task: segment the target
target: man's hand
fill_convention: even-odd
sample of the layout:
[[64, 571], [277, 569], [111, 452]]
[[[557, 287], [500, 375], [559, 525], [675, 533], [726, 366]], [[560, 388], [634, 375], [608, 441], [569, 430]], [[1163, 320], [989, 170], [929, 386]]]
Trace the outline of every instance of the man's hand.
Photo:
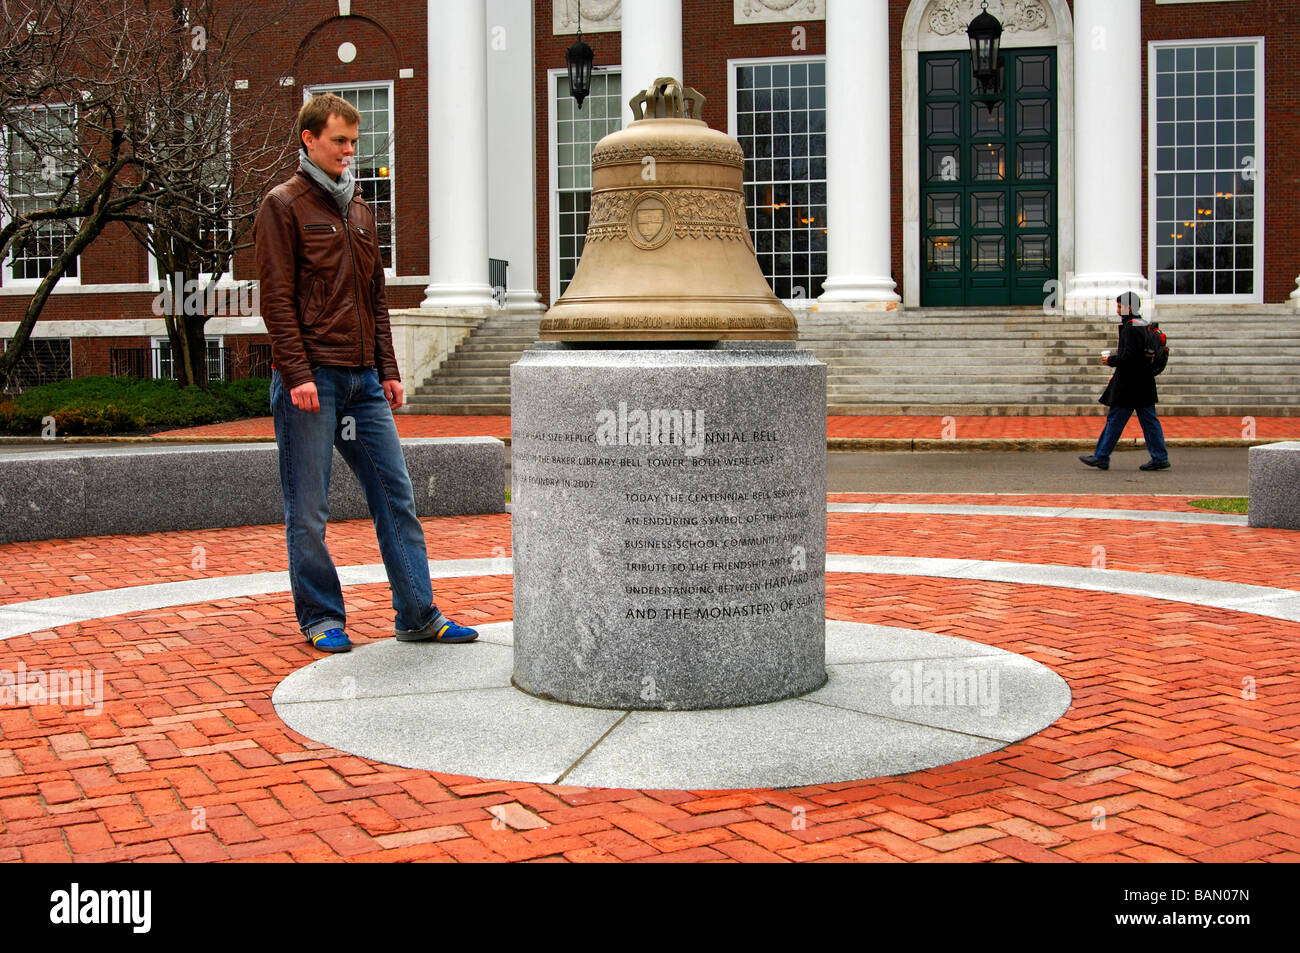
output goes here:
[[320, 407], [316, 385], [312, 380], [291, 388], [290, 394], [293, 405], [300, 410], [311, 412], [319, 412]]
[[403, 403], [404, 391], [401, 382], [397, 380], [384, 380], [382, 385], [385, 396], [389, 403], [391, 409], [395, 411], [401, 407]]

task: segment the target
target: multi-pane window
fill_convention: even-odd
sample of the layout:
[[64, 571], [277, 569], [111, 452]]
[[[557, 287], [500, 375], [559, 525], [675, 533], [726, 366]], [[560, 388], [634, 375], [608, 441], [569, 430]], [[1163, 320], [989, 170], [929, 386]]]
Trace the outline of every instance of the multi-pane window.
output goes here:
[[[60, 205], [76, 204], [78, 196], [67, 189], [76, 164], [76, 112], [73, 106], [35, 106], [22, 109], [7, 123], [4, 145], [11, 159], [6, 188], [14, 214], [20, 215]], [[55, 221], [38, 225], [21, 241], [15, 244], [6, 264], [6, 279], [21, 281], [42, 280], [66, 248], [76, 230], [75, 222]], [[75, 278], [79, 272], [75, 259], [65, 273], [65, 278]]]
[[[175, 379], [177, 375], [174, 356], [172, 352], [169, 338], [154, 338], [153, 345], [153, 370], [155, 379]], [[205, 337], [208, 380], [222, 380], [226, 379], [225, 350], [220, 337]]]
[[575, 271], [583, 249], [589, 216], [591, 192], [591, 155], [594, 145], [605, 136], [622, 128], [621, 73], [602, 71], [591, 74], [591, 91], [580, 109], [571, 96], [567, 75], [557, 75], [555, 110], [556, 122], [556, 225], [553, 246], [556, 250], [558, 286], [556, 297], [564, 292]]
[[777, 296], [785, 300], [819, 297], [827, 271], [825, 88], [825, 61], [792, 59], [766, 63], [738, 63], [735, 68], [735, 133], [745, 155], [744, 182], [748, 222], [760, 266]]
[[[234, 239], [232, 202], [231, 105], [228, 93], [220, 90], [202, 93], [191, 111], [179, 119], [185, 124], [175, 131], [174, 139], [188, 155], [198, 158], [197, 175], [187, 169], [179, 178], [172, 176], [170, 186], [184, 199], [153, 210], [154, 217], [163, 224], [163, 229], [153, 240], [171, 248], [168, 258], [179, 264], [189, 259], [191, 242], [197, 242], [199, 253], [198, 268], [200, 280], [206, 282], [215, 274], [220, 254], [228, 254], [221, 275], [226, 278], [232, 277], [233, 257], [230, 253]], [[164, 270], [156, 258], [150, 260], [150, 280], [158, 281]], [[164, 121], [174, 121], [169, 114]], [[162, 148], [175, 148], [174, 144]]]
[[1256, 300], [1261, 291], [1259, 255], [1262, 207], [1255, 197], [1263, 133], [1259, 85], [1261, 49], [1257, 41], [1155, 45], [1153, 60], [1154, 184], [1154, 266], [1157, 295], [1234, 295]]
[[[66, 338], [29, 338], [25, 347], [5, 385], [4, 396], [16, 396], [28, 388], [72, 378], [71, 351], [71, 341]], [[4, 351], [12, 347], [12, 339], [4, 339]]]
[[358, 145], [350, 167], [361, 196], [370, 206], [375, 216], [378, 241], [385, 268], [394, 268], [393, 212], [394, 208], [393, 191], [394, 141], [392, 99], [392, 86], [385, 84], [372, 86], [316, 87], [309, 90], [309, 95], [332, 93], [341, 97], [357, 108], [361, 115]]
[[[203, 210], [198, 233], [205, 254], [204, 275], [214, 273], [218, 250], [230, 250], [233, 240], [233, 224], [231, 216], [230, 98], [223, 90], [211, 94], [204, 110], [206, 115], [192, 118], [194, 143], [208, 153], [201, 171], [202, 183], [195, 198]], [[231, 274], [232, 261], [227, 261], [223, 272]]]

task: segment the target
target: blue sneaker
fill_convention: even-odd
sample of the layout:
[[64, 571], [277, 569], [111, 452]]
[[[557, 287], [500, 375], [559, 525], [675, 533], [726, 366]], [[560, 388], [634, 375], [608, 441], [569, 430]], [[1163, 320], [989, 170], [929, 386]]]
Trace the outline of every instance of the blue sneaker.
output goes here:
[[455, 623], [439, 613], [428, 625], [418, 630], [395, 630], [396, 640], [408, 642], [433, 640], [448, 643], [462, 643], [471, 642], [479, 638], [476, 630]]
[[352, 644], [342, 628], [333, 628], [309, 637], [307, 640], [316, 648], [324, 652], [335, 653], [351, 651]]

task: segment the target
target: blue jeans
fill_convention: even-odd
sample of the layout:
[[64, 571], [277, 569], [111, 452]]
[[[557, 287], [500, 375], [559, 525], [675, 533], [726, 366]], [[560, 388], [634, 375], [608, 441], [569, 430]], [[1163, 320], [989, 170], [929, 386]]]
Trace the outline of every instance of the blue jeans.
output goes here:
[[1097, 460], [1107, 460], [1121, 436], [1131, 416], [1136, 412], [1143, 434], [1147, 449], [1154, 463], [1168, 463], [1168, 456], [1162, 429], [1157, 416], [1154, 405], [1138, 408], [1111, 407], [1107, 416], [1107, 420], [1093, 455]]
[[306, 637], [345, 626], [345, 609], [338, 575], [325, 543], [332, 451], [335, 446], [356, 476], [365, 494], [392, 592], [397, 630], [419, 630], [435, 618], [424, 533], [416, 515], [414, 495], [392, 413], [374, 367], [313, 367], [320, 408], [318, 413], [296, 409], [276, 370], [271, 374], [270, 397], [279, 456], [290, 579], [298, 624]]

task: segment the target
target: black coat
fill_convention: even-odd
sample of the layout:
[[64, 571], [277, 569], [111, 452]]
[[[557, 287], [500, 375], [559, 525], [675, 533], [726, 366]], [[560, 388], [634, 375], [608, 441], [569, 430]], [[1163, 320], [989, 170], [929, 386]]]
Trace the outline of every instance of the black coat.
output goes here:
[[1154, 376], [1145, 353], [1145, 336], [1143, 330], [1147, 323], [1140, 318], [1133, 320], [1126, 319], [1119, 327], [1117, 349], [1108, 357], [1108, 364], [1116, 369], [1098, 402], [1107, 406], [1114, 407], [1139, 408], [1154, 405], [1158, 400]]

